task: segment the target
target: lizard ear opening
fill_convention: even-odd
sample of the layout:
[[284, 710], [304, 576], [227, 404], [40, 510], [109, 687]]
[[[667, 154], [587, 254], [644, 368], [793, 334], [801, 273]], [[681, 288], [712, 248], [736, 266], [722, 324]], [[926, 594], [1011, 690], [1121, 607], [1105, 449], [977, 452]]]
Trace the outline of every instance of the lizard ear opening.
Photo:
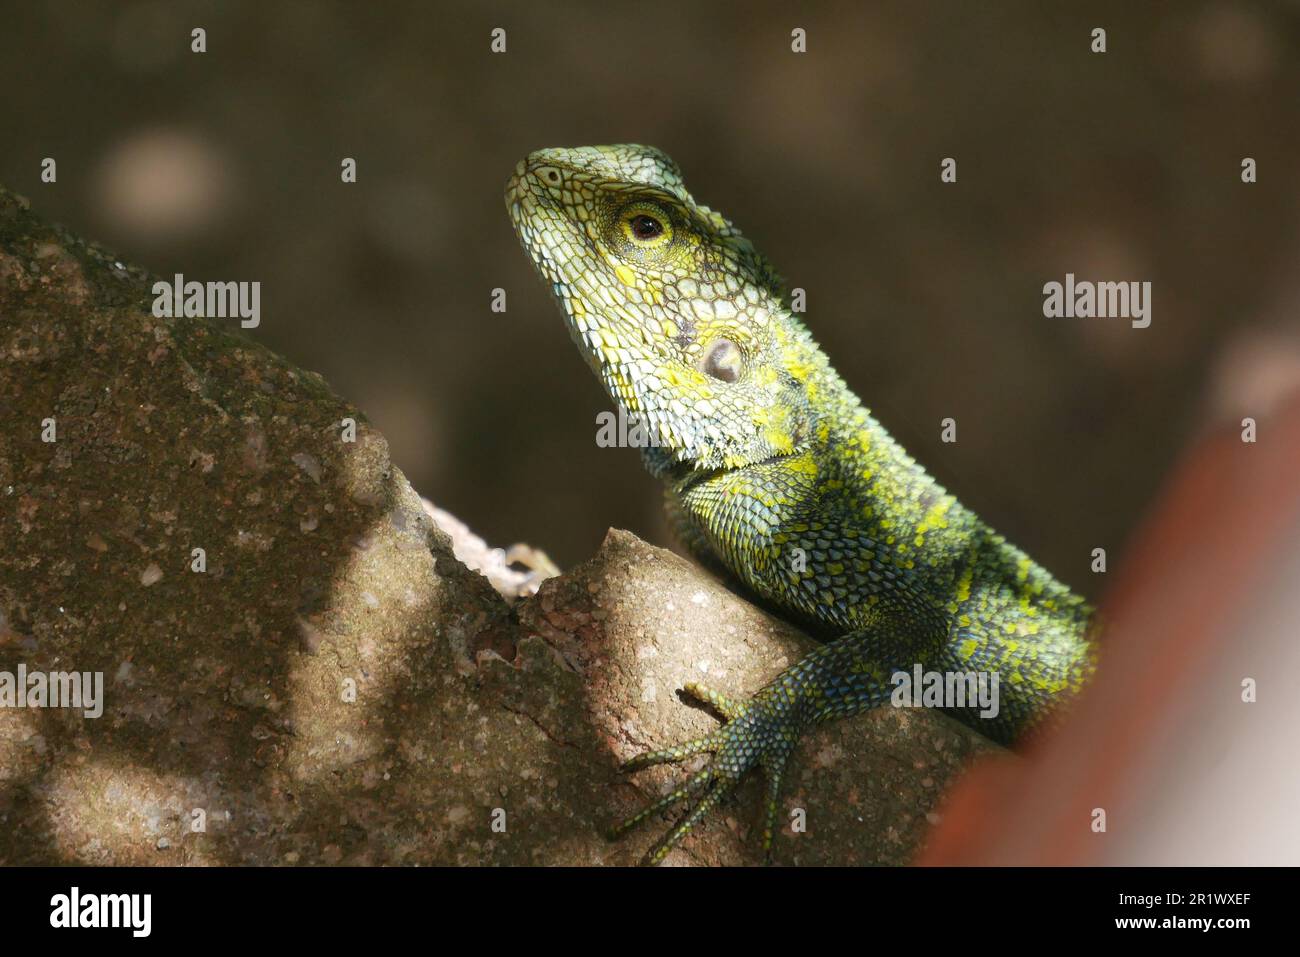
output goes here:
[[708, 349], [701, 364], [701, 371], [712, 378], [734, 384], [740, 376], [742, 365], [742, 354], [738, 344], [728, 339], [718, 339]]

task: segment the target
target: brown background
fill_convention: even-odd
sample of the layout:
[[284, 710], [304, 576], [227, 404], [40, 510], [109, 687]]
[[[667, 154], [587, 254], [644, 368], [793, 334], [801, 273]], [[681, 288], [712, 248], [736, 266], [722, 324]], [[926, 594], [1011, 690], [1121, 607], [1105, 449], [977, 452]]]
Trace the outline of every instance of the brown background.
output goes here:
[[[764, 4], [429, 4], [149, 3], [0, 4], [0, 181], [28, 195], [36, 209], [164, 276], [262, 281], [262, 325], [250, 335], [325, 377], [372, 416], [416, 487], [498, 544], [528, 539], [567, 566], [589, 555], [610, 524], [665, 542], [658, 489], [630, 451], [595, 447], [595, 413], [608, 407], [512, 235], [500, 194], [515, 161], [538, 146], [637, 141], [661, 146], [678, 160], [696, 197], [731, 216], [809, 300], [808, 320], [836, 365], [887, 426], [951, 489], [1080, 590], [1098, 595], [1088, 550], [1106, 545], [1114, 561], [1178, 451], [1210, 413], [1265, 415], [1274, 384], [1296, 375], [1299, 296], [1296, 161], [1300, 145], [1300, 10], [1294, 3], [1032, 3]], [[1042, 285], [1070, 271], [1083, 279], [1152, 281], [1153, 324], [1042, 318]], [[1108, 28], [1109, 53], [1089, 53], [1091, 27]], [[341, 157], [358, 158], [359, 183], [339, 183]], [[941, 417], [958, 418], [958, 444], [939, 443]], [[1241, 157], [1258, 159], [1260, 183], [1240, 183]], [[958, 159], [958, 184], [939, 183], [939, 160]], [[208, 53], [189, 53], [191, 27], [208, 29]], [[58, 160], [58, 184], [39, 183], [42, 157]], [[808, 54], [789, 52], [792, 27], [808, 30]], [[489, 53], [489, 31], [508, 30], [508, 53]], [[509, 312], [490, 313], [489, 293], [506, 287]]]

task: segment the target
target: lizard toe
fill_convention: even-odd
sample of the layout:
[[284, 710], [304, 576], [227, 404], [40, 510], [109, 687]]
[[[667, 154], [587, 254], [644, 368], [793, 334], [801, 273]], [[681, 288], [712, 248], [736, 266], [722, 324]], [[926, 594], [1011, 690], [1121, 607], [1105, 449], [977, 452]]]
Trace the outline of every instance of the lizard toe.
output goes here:
[[731, 719], [714, 733], [678, 746], [641, 755], [622, 765], [626, 771], [677, 760], [705, 751], [714, 753], [710, 763], [680, 786], [611, 829], [610, 837], [617, 837], [651, 817], [707, 789], [691, 809], [648, 853], [643, 863], [659, 864], [705, 816], [732, 792], [748, 772], [760, 766], [768, 777], [763, 815], [762, 848], [769, 856], [779, 817], [779, 798], [785, 768], [799, 735], [799, 728], [781, 699], [762, 694], [741, 705], [721, 696], [697, 685], [690, 689], [693, 695], [714, 704]]

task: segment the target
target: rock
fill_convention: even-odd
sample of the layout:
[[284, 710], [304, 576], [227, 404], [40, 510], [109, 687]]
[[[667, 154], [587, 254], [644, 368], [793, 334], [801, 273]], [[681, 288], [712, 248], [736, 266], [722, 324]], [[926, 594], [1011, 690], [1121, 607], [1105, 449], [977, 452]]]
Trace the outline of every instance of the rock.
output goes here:
[[[153, 317], [150, 277], [31, 215], [24, 199], [0, 191], [0, 671], [102, 673], [102, 716], [68, 708], [0, 708], [0, 864], [153, 864], [163, 848], [171, 864], [581, 864], [634, 862], [666, 820], [611, 845], [602, 828], [679, 777], [682, 769], [660, 768], [625, 779], [615, 771], [617, 759], [709, 729], [712, 716], [678, 702], [674, 689], [693, 676], [737, 695], [758, 687], [811, 644], [799, 632], [756, 609], [690, 563], [614, 531], [594, 558], [511, 608], [484, 577], [463, 566], [363, 415], [310, 374], [231, 332], [232, 321]], [[971, 754], [994, 746], [939, 714], [886, 710], [809, 735], [791, 775], [788, 803], [807, 808], [808, 834], [781, 836], [777, 860], [805, 863], [899, 863], [913, 856], [945, 783]], [[669, 860], [740, 864], [756, 860], [757, 781]], [[343, 442], [345, 418], [356, 421], [356, 442]], [[55, 442], [41, 440], [51, 418]]]

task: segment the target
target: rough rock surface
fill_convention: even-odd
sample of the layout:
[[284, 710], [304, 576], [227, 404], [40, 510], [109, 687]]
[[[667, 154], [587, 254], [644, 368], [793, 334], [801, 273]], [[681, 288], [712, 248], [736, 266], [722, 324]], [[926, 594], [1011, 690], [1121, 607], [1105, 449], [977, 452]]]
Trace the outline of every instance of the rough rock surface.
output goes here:
[[[736, 695], [755, 688], [809, 646], [808, 639], [745, 602], [681, 558], [614, 531], [594, 558], [511, 609], [482, 577], [460, 563], [364, 417], [311, 374], [232, 334], [235, 320], [154, 318], [147, 275], [34, 218], [23, 199], [0, 189], [0, 670], [103, 672], [105, 705], [98, 719], [67, 709], [0, 708], [0, 863], [576, 864], [633, 862], [655, 837], [648, 829], [610, 845], [600, 831], [683, 772], [665, 767], [622, 778], [616, 760], [708, 729], [714, 718], [680, 702], [673, 691], [692, 675]], [[887, 710], [809, 735], [790, 778], [789, 803], [807, 809], [808, 833], [780, 838], [777, 861], [806, 863], [898, 863], [913, 856], [946, 782], [973, 753], [994, 746], [938, 714]], [[759, 787], [750, 780], [731, 804], [669, 861], [754, 862]], [[343, 441], [347, 418], [357, 421], [355, 442]]]

